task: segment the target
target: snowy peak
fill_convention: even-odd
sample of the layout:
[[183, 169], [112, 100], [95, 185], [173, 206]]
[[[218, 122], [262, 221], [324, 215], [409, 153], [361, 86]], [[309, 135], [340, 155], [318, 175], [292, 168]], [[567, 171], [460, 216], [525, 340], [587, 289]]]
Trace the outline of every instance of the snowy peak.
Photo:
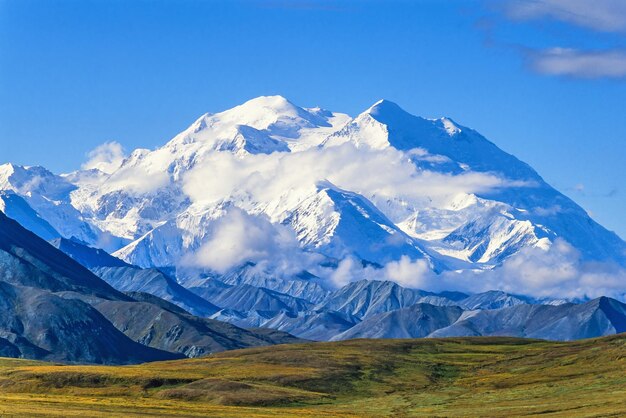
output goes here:
[[5, 190], [11, 190], [23, 194], [44, 196], [48, 199], [53, 200], [61, 200], [67, 197], [72, 190], [76, 189], [76, 187], [62, 178], [39, 166], [21, 166], [9, 163], [0, 166], [0, 189]]
[[228, 137], [241, 126], [263, 132], [266, 136], [286, 140], [299, 138], [301, 130], [332, 126], [328, 121], [333, 115], [318, 108], [308, 110], [297, 106], [281, 96], [261, 96], [228, 110], [215, 114], [205, 114], [194, 123], [190, 128], [183, 132], [184, 136], [190, 143], [194, 140], [208, 140], [213, 137]]
[[380, 121], [389, 120], [399, 120], [409, 118], [413, 118], [414, 116], [407, 112], [394, 102], [385, 99], [381, 99], [375, 103], [363, 113], [368, 114]]
[[376, 120], [389, 126], [399, 126], [407, 124], [413, 124], [418, 121], [422, 123], [425, 129], [430, 129], [438, 136], [446, 137], [442, 135], [444, 133], [451, 137], [456, 135], [462, 132], [463, 128], [450, 118], [444, 117], [437, 119], [427, 119], [413, 115], [407, 112], [395, 103], [384, 99], [377, 102], [367, 110], [364, 113], [369, 115]]
[[201, 160], [210, 153], [216, 151], [230, 152], [240, 157], [252, 154], [270, 154], [276, 152], [286, 152], [305, 149], [318, 145], [326, 136], [340, 128], [350, 118], [346, 115], [337, 114], [318, 108], [306, 109], [295, 105], [281, 96], [263, 96], [248, 101], [231, 109], [216, 113], [206, 113], [161, 148], [153, 152], [143, 153], [135, 159], [131, 158], [123, 164], [122, 168], [134, 165], [152, 166], [167, 169], [190, 166]]
[[311, 195], [297, 206], [283, 223], [289, 225], [296, 233], [297, 238], [304, 247], [320, 252], [324, 255], [341, 259], [347, 256], [355, 256], [361, 259], [382, 264], [393, 259], [397, 259], [403, 254], [409, 256], [413, 259], [424, 258], [426, 253], [369, 201], [361, 195], [340, 189], [327, 181], [317, 183], [317, 192]]
[[240, 156], [248, 154], [269, 154], [273, 152], [288, 152], [289, 148], [285, 143], [273, 138], [264, 130], [260, 130], [254, 127], [243, 124], [222, 124], [217, 121], [215, 116], [203, 116], [188, 129], [178, 136], [166, 146], [174, 155], [189, 150], [196, 152], [206, 153], [212, 151], [228, 151]]
[[510, 179], [528, 181], [544, 182], [537, 173], [526, 164], [500, 149], [477, 132], [458, 124], [449, 118], [427, 119], [410, 114], [393, 102], [386, 100], [380, 100], [325, 140], [322, 146], [334, 146], [349, 142], [359, 148], [363, 147], [375, 150], [390, 148], [405, 152], [417, 150], [425, 151], [427, 155], [453, 162], [457, 167], [454, 171], [472, 171], [496, 173]]
[[330, 125], [327, 120], [332, 114], [319, 108], [307, 109], [298, 106], [281, 96], [261, 96], [223, 113], [224, 114], [228, 113], [230, 117], [238, 117], [241, 124], [245, 124], [258, 129], [267, 129], [271, 131], [280, 131], [281, 127], [284, 128], [290, 123], [298, 125], [302, 127], [329, 127]]
[[[341, 130], [327, 139], [324, 145], [336, 145], [346, 142], [351, 142], [358, 147], [365, 147], [373, 149], [382, 149], [391, 147], [404, 151], [420, 148], [430, 151], [428, 144], [423, 141], [432, 140], [439, 141], [457, 136], [463, 130], [449, 118], [431, 120], [412, 115], [393, 102], [384, 99], [377, 102], [358, 116]], [[410, 129], [411, 135], [403, 134]]]
[[282, 96], [262, 96], [250, 100], [234, 108], [219, 114], [224, 120], [236, 120], [240, 124], [244, 124], [259, 129], [268, 129], [274, 124], [280, 121], [291, 121], [311, 126], [328, 126], [328, 123], [318, 114], [312, 113], [294, 104]]
[[[70, 204], [70, 196], [78, 187], [62, 177], [54, 174], [42, 167], [36, 166], [22, 166], [11, 164], [0, 165], [0, 190], [13, 193], [22, 199], [13, 198], [8, 206], [5, 198], [5, 209], [8, 215], [26, 223], [28, 227], [40, 232], [45, 239], [53, 238], [59, 235], [66, 237], [75, 237], [83, 241], [93, 243], [98, 240], [99, 231], [84, 221], [79, 211]], [[54, 231], [59, 231], [56, 235]]]
[[14, 164], [10, 163], [7, 163], [0, 165], [0, 182], [2, 182], [4, 188], [5, 184], [10, 184], [8, 179], [12, 176], [11, 175], [15, 173], [16, 166]]
[[249, 115], [245, 117], [253, 117], [257, 119], [262, 118], [272, 118], [281, 115], [292, 117], [296, 117], [305, 112], [302, 108], [296, 105], [281, 95], [274, 95], [270, 96], [260, 96], [249, 100], [229, 110], [225, 111], [219, 114], [244, 115]]
[[[423, 140], [444, 140], [454, 136], [462, 131], [461, 129], [449, 119], [445, 118], [433, 120], [426, 119], [421, 117], [415, 116], [407, 112], [395, 103], [387, 100], [380, 100], [361, 115], [363, 117], [368, 116], [387, 127], [388, 136], [387, 140], [390, 146], [400, 150], [408, 150], [419, 147], [429, 150]], [[408, 136], [402, 134], [409, 126], [412, 134]]]

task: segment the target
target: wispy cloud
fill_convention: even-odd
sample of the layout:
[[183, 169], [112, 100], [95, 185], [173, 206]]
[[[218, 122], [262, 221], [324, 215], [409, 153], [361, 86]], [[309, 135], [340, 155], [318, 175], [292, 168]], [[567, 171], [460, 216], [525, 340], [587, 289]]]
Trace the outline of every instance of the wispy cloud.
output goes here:
[[[534, 72], [542, 75], [587, 79], [626, 79], [626, 49], [618, 44], [606, 49], [591, 49], [576, 45], [576, 39], [569, 39], [570, 47], [566, 48], [556, 45], [551, 48], [540, 49], [518, 44], [506, 44], [496, 40], [493, 27], [499, 19], [483, 18], [487, 23], [481, 22], [476, 26], [485, 32], [487, 45], [499, 45], [518, 50], [522, 53], [529, 69]], [[487, 4], [491, 4], [500, 16], [510, 21], [521, 22], [541, 19], [554, 22], [562, 22], [595, 32], [596, 39], [606, 38], [614, 41], [626, 35], [626, 0], [485, 0]]]
[[107, 142], [100, 145], [88, 153], [88, 161], [82, 165], [82, 169], [88, 170], [91, 169], [98, 169], [106, 173], [111, 173], [119, 168], [125, 157], [125, 153], [121, 144], [115, 141]]
[[553, 48], [545, 50], [531, 51], [527, 53], [527, 57], [530, 67], [535, 71], [542, 74], [593, 79], [600, 78], [622, 78], [626, 77], [626, 51], [617, 50], [605, 51], [587, 51], [565, 48]]
[[518, 20], [526, 20], [544, 18], [549, 18], [600, 31], [611, 32], [617, 32], [626, 31], [626, 1], [622, 0], [509, 0], [504, 4], [505, 12], [510, 18]]

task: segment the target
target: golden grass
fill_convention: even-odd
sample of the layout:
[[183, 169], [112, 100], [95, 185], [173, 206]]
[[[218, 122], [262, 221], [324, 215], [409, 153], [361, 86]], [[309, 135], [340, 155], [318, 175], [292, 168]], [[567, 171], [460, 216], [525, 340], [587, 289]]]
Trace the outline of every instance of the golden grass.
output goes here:
[[563, 343], [505, 338], [428, 339], [416, 340], [358, 340], [341, 342], [275, 346], [226, 352], [203, 358], [129, 366], [97, 366], [59, 365], [15, 359], [0, 359], [0, 416], [156, 416], [278, 417], [427, 416], [509, 416], [536, 415], [569, 417], [586, 416], [626, 416], [626, 336], [615, 336], [600, 339]]

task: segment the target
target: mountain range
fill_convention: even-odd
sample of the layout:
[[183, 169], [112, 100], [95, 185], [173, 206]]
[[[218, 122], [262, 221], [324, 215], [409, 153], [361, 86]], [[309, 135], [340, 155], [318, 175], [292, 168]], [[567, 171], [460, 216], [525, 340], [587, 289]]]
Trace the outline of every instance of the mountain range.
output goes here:
[[[364, 261], [381, 264], [404, 256], [427, 259], [434, 270], [490, 268], [527, 247], [547, 248], [557, 238], [564, 239], [589, 260], [626, 263], [626, 243], [595, 222], [574, 202], [548, 185], [531, 167], [503, 151], [476, 132], [447, 118], [431, 120], [410, 115], [392, 102], [382, 100], [354, 118], [316, 108], [301, 108], [279, 96], [259, 97], [227, 111], [205, 115], [160, 148], [153, 150], [137, 149], [105, 171], [93, 167], [58, 176], [41, 167], [0, 166], [0, 186], [3, 211], [46, 238], [73, 238], [113, 253], [124, 261], [142, 267], [180, 266], [182, 257], [194, 252], [211, 240], [217, 222], [234, 206], [253, 218], [285, 226], [295, 234], [299, 248], [339, 260], [352, 255]], [[386, 169], [371, 176], [369, 170]]]
[[[42, 167], [0, 165], [0, 219], [3, 300], [0, 349], [8, 355], [82, 362], [125, 363], [205, 354], [221, 350], [291, 341], [484, 335], [502, 335], [566, 340], [626, 332], [626, 305], [597, 293], [605, 290], [620, 299], [624, 292], [626, 242], [594, 221], [579, 205], [547, 184], [530, 166], [507, 153], [475, 131], [446, 118], [427, 119], [411, 115], [392, 102], [381, 100], [354, 118], [319, 108], [302, 108], [280, 96], [258, 97], [230, 110], [204, 115], [160, 148], [139, 149], [117, 159], [96, 155], [75, 172], [57, 175]], [[92, 341], [78, 332], [101, 329]], [[580, 276], [593, 267], [604, 276]], [[547, 283], [565, 270], [566, 274], [554, 285]], [[77, 347], [85, 337], [91, 343]]]

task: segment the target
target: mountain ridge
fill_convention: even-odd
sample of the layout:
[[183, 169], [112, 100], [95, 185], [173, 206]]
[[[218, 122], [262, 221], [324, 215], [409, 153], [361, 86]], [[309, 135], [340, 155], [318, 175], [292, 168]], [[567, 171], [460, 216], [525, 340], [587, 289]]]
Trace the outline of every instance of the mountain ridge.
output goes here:
[[[295, 337], [280, 332], [256, 334], [233, 325], [194, 316], [178, 308], [172, 309], [169, 303], [154, 296], [136, 298], [115, 289], [78, 262], [0, 212], [0, 307], [0, 350], [4, 355], [76, 363], [128, 364], [160, 360], [168, 360], [205, 354], [226, 349], [298, 341]], [[112, 257], [100, 250], [87, 248], [75, 242], [66, 240], [66, 245], [60, 245], [61, 250], [70, 251], [88, 265], [98, 259], [110, 264]], [[183, 289], [211, 309], [201, 313], [208, 315], [217, 310], [208, 302]], [[131, 267], [106, 267], [107, 268], [138, 269]]]

